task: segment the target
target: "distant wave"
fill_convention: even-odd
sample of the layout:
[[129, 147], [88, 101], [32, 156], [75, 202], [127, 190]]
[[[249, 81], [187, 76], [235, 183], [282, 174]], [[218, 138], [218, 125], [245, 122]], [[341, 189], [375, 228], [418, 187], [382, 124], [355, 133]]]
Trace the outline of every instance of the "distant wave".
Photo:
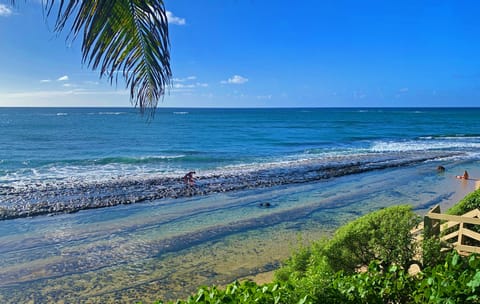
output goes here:
[[56, 113], [56, 116], [67, 116], [68, 114], [69, 113], [59, 112], [61, 113]]
[[374, 152], [398, 152], [411, 151], [434, 150], [456, 149], [460, 150], [471, 149], [480, 149], [480, 141], [466, 141], [454, 140], [452, 137], [452, 140], [438, 140], [434, 139], [430, 140], [420, 140], [396, 141], [377, 141], [372, 144], [370, 150]]
[[418, 138], [420, 139], [457, 139], [476, 139], [480, 140], [480, 134], [448, 134], [446, 135], [440, 135], [424, 136]]
[[370, 109], [364, 109], [354, 110], [354, 112], [359, 113], [383, 113], [384, 111], [384, 110], [379, 108], [373, 109], [374, 108]]
[[189, 112], [181, 111], [177, 112], [173, 112], [173, 114], [178, 115], [184, 115], [189, 114]]
[[126, 112], [92, 112], [88, 113], [88, 115], [118, 115], [129, 114]]
[[137, 175], [143, 175], [154, 172], [170, 174], [176, 171], [179, 165], [169, 165], [173, 161], [181, 161], [186, 155], [159, 155], [157, 156], [133, 157], [109, 157], [94, 159], [53, 161], [37, 162], [34, 164], [29, 161], [22, 161], [22, 167], [17, 169], [5, 169], [1, 177], [3, 182], [12, 183], [28, 183], [34, 181], [76, 179], [85, 180], [103, 180], [128, 174]]
[[[93, 163], [98, 164], [110, 164], [114, 163], [125, 164], [144, 164], [160, 162], [167, 160], [183, 158], [186, 156], [184, 155], [161, 155], [157, 156], [134, 157], [110, 157], [98, 159], [94, 160]], [[90, 162], [92, 161], [87, 161]]]
[[[64, 160], [50, 161], [40, 162], [41, 166], [70, 166], [68, 165], [77, 166], [102, 165], [113, 164], [141, 164], [160, 163], [171, 160], [176, 159], [181, 159], [187, 156], [179, 153], [178, 155], [165, 155], [143, 156], [130, 157], [126, 156], [117, 156], [100, 158], [82, 159], [70, 159]], [[26, 160], [23, 164], [26, 165], [30, 165], [30, 161]], [[37, 161], [37, 165], [39, 164]]]
[[127, 114], [126, 112], [99, 112], [98, 115], [118, 115]]
[[434, 150], [444, 150], [461, 151], [465, 152], [480, 149], [480, 136], [474, 135], [449, 136], [451, 135], [442, 137], [432, 136], [419, 137], [418, 139], [406, 140], [375, 140], [371, 141], [367, 140], [362, 140], [343, 145], [339, 142], [334, 146], [329, 146], [305, 149], [304, 154], [312, 156], [317, 155], [322, 157], [332, 155], [348, 155], [360, 153], [396, 152], [404, 152]]

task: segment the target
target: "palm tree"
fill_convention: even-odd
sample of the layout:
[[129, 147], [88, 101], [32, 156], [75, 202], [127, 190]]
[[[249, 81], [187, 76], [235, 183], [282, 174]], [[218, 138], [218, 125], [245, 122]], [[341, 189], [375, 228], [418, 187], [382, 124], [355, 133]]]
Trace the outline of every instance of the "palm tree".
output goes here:
[[[164, 2], [159, 0], [42, 0], [46, 15], [56, 17], [54, 31], [60, 33], [67, 25], [71, 26], [68, 38], [73, 40], [82, 34], [82, 61], [94, 70], [100, 70], [100, 77], [106, 76], [111, 84], [118, 81], [118, 75], [121, 74], [130, 90], [130, 99], [132, 104], [140, 109], [141, 114], [148, 110], [153, 114], [158, 102], [164, 95], [166, 89], [170, 83], [171, 77], [168, 28], [168, 22]], [[11, 0], [12, 5], [19, 1]]]

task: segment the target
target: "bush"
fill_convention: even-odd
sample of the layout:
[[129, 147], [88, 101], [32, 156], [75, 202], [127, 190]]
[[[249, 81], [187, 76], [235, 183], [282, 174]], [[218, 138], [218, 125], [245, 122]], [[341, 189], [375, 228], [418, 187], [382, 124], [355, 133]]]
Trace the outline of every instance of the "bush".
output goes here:
[[327, 262], [334, 272], [342, 270], [348, 273], [353, 273], [361, 267], [369, 265], [371, 261], [378, 261], [385, 269], [389, 266], [394, 264], [405, 269], [410, 266], [417, 252], [417, 245], [413, 240], [413, 236], [410, 231], [419, 223], [420, 219], [412, 210], [409, 206], [404, 205], [386, 208], [366, 215], [338, 229], [331, 241], [328, 242], [324, 248], [323, 253], [327, 258]]
[[394, 265], [389, 267], [388, 271], [383, 271], [376, 262], [371, 262], [367, 272], [349, 275], [338, 274], [333, 286], [346, 297], [345, 303], [458, 303], [480, 303], [480, 259], [474, 255], [467, 257], [462, 257], [456, 252], [450, 252], [446, 257], [445, 262], [431, 267], [427, 267], [416, 276], [409, 275], [406, 271]]
[[[246, 281], [241, 283], [235, 282], [227, 285], [225, 289], [219, 289], [215, 286], [209, 287], [201, 287], [196, 294], [191, 296], [186, 300], [179, 300], [174, 303], [179, 304], [192, 304], [194, 303], [205, 304], [236, 303], [234, 304], [261, 303], [269, 304], [284, 303], [306, 303], [308, 296], [304, 297], [303, 301], [298, 301], [290, 296], [290, 290], [287, 284], [282, 285], [271, 283], [260, 286], [253, 282], [249, 281]], [[159, 301], [154, 304], [162, 304], [162, 301]]]
[[353, 273], [361, 267], [369, 265], [371, 261], [377, 260], [384, 267], [394, 264], [406, 269], [410, 266], [417, 251], [417, 246], [411, 233], [412, 228], [419, 223], [420, 219], [409, 206], [404, 205], [386, 208], [363, 216], [339, 228], [330, 240], [324, 240], [314, 243], [310, 248], [302, 248], [298, 253], [294, 254], [276, 274], [276, 278], [281, 281], [285, 281], [291, 277], [300, 278], [308, 272], [334, 273], [341, 270], [347, 273]]
[[312, 256], [312, 252], [310, 247], [301, 247], [288, 259], [285, 265], [282, 270], [275, 273], [275, 278], [280, 281], [285, 281], [289, 280], [292, 276], [295, 277], [303, 277], [310, 263], [310, 260]]
[[445, 262], [445, 256], [452, 250], [450, 247], [446, 246], [445, 242], [440, 240], [437, 236], [433, 236], [427, 237], [424, 234], [424, 238], [422, 242], [422, 262], [423, 262], [422, 266], [425, 267], [434, 266], [441, 263]]
[[335, 286], [334, 281], [337, 277], [336, 272], [342, 271], [345, 277], [356, 272], [360, 266], [368, 266], [372, 261], [376, 261], [379, 271], [387, 270], [392, 264], [398, 269], [406, 272], [417, 252], [417, 246], [412, 240], [411, 229], [418, 224], [419, 217], [415, 215], [409, 206], [396, 206], [380, 210], [364, 216], [338, 229], [332, 239], [319, 241], [306, 248], [302, 248], [288, 259], [283, 267], [276, 271], [275, 276], [276, 281], [280, 283], [287, 283], [291, 285], [296, 298], [307, 295], [317, 303], [343, 303], [348, 301], [345, 293]]
[[337, 277], [334, 283], [335, 288], [351, 303], [407, 303], [411, 300], [411, 296], [415, 289], [415, 278], [409, 275], [407, 271], [395, 265], [390, 266], [385, 272], [378, 263], [372, 262], [369, 266], [367, 271], [362, 273], [346, 276], [341, 273], [337, 274]]
[[480, 189], [477, 190], [473, 192], [472, 192], [467, 195], [461, 200], [447, 211], [447, 214], [456, 215], [462, 215], [474, 209], [480, 208]]
[[305, 276], [314, 269], [318, 272], [329, 272], [328, 265], [323, 254], [323, 248], [329, 241], [325, 239], [316, 242], [307, 247], [300, 247], [293, 253], [291, 257], [287, 259], [282, 267], [275, 272], [275, 280], [283, 282], [293, 279], [300, 279]]
[[461, 257], [455, 250], [447, 255], [445, 263], [439, 264], [432, 267], [428, 267], [422, 271], [417, 279], [418, 282], [414, 293], [412, 302], [417, 303], [480, 303], [480, 260], [475, 254], [468, 257]]
[[406, 270], [393, 264], [385, 270], [379, 263], [373, 261], [365, 272], [353, 274], [347, 274], [341, 271], [328, 277], [323, 276], [319, 273], [310, 274], [307, 270], [306, 275], [288, 282], [277, 282], [261, 285], [248, 281], [241, 283], [237, 282], [227, 285], [225, 289], [219, 289], [215, 287], [201, 287], [196, 294], [191, 296], [186, 300], [180, 300], [174, 303], [183, 304], [199, 303], [203, 304], [212, 303], [263, 303], [267, 304], [284, 303], [323, 303], [327, 304], [350, 303], [469, 303], [480, 303], [480, 260], [477, 256], [463, 257], [452, 251], [446, 257], [445, 262], [425, 269], [415, 276], [409, 275]]
[[[457, 215], [462, 215], [472, 210], [480, 208], [480, 189], [472, 192], [467, 195], [455, 205], [448, 210], [446, 214]], [[467, 224], [466, 223], [464, 227], [476, 232], [480, 234], [480, 225]], [[465, 239], [464, 244], [475, 246], [480, 246], [480, 242], [470, 239]]]

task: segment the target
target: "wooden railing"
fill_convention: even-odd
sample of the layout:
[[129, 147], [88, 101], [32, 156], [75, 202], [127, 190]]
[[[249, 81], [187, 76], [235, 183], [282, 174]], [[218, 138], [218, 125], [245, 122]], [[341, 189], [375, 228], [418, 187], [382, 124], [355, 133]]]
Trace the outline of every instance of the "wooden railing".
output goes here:
[[[424, 218], [424, 232], [425, 236], [438, 236], [441, 240], [451, 244], [458, 252], [463, 254], [476, 253], [480, 253], [480, 234], [467, 228], [477, 224], [480, 228], [480, 210], [478, 209], [473, 210], [461, 216], [454, 215], [440, 214], [440, 205], [437, 205], [426, 214]], [[471, 246], [473, 242], [476, 246]]]

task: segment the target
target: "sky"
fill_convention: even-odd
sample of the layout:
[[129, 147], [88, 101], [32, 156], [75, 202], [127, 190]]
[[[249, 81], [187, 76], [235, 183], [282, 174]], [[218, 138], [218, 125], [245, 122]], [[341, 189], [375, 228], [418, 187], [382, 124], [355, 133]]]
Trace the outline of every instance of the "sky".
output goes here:
[[[173, 77], [172, 85], [158, 106], [163, 107], [431, 107], [480, 106], [480, 0], [376, 0], [303, 0], [295, 1], [273, 0], [165, 0], [168, 13]], [[128, 91], [122, 81], [112, 85], [81, 62], [81, 40], [67, 41], [67, 32], [56, 34], [52, 32], [53, 20], [46, 21], [42, 12], [41, 1], [17, 1], [15, 8], [6, 0], [0, 0], [0, 106], [131, 106]]]

